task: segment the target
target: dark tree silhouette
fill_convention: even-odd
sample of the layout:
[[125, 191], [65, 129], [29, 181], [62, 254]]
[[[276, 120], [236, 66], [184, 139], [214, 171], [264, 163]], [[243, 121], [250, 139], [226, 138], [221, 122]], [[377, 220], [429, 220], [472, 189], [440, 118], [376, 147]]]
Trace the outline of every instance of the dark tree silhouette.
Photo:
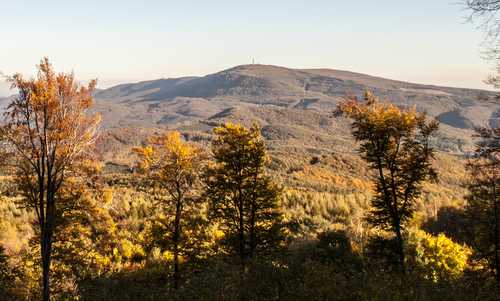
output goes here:
[[397, 243], [400, 270], [405, 273], [405, 259], [403, 237], [404, 224], [413, 214], [415, 210], [415, 202], [422, 190], [422, 183], [427, 180], [438, 178], [431, 164], [434, 155], [434, 151], [430, 144], [430, 139], [438, 128], [438, 123], [434, 121], [426, 122], [426, 114], [417, 113], [415, 108], [406, 110], [401, 109], [391, 104], [381, 103], [371, 92], [366, 92], [364, 104], [353, 98], [339, 104], [338, 113], [342, 113], [353, 119], [352, 128], [352, 133], [356, 140], [361, 142], [360, 151], [362, 157], [375, 173], [375, 194], [371, 204], [373, 208], [368, 219], [373, 225], [390, 230], [395, 234]]
[[500, 128], [490, 129], [478, 129], [478, 134], [480, 139], [473, 157], [468, 163], [471, 179], [469, 186], [469, 190], [468, 203], [466, 208], [466, 212], [471, 221], [470, 224], [473, 230], [473, 245], [476, 250], [477, 255], [482, 259], [486, 259], [494, 271], [497, 281], [500, 282], [500, 209], [499, 196], [500, 174]]
[[205, 176], [206, 192], [205, 198], [210, 201], [211, 215], [220, 222], [222, 228], [228, 238], [235, 238], [232, 248], [240, 258], [243, 270], [252, 258], [259, 252], [270, 248], [275, 241], [276, 235], [279, 231], [279, 224], [281, 215], [279, 209], [279, 199], [280, 191], [266, 174], [265, 167], [268, 161], [264, 143], [258, 125], [248, 129], [240, 125], [228, 123], [215, 129], [216, 138], [213, 142], [212, 149], [215, 161], [213, 165], [208, 168]]

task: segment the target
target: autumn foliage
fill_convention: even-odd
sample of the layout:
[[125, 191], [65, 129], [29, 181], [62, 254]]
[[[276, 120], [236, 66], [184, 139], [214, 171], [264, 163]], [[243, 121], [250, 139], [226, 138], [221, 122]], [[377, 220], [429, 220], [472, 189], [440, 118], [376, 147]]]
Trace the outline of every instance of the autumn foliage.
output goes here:
[[376, 96], [367, 91], [364, 97], [364, 104], [355, 99], [349, 99], [339, 105], [338, 111], [353, 119], [352, 127], [354, 139], [361, 142], [359, 151], [362, 157], [369, 165], [373, 172], [375, 188], [375, 194], [371, 204], [373, 208], [368, 220], [374, 225], [391, 231], [395, 234], [398, 248], [400, 269], [404, 272], [405, 268], [403, 237], [404, 224], [414, 215], [416, 199], [421, 195], [423, 181], [436, 179], [437, 175], [432, 165], [434, 150], [431, 144], [432, 135], [438, 130], [438, 123], [434, 121], [427, 121], [425, 113], [417, 113], [415, 108], [401, 109], [392, 104], [380, 102]]
[[171, 211], [172, 220], [165, 225], [170, 231], [167, 235], [171, 240], [173, 247], [174, 274], [173, 275], [174, 287], [178, 288], [180, 279], [179, 256], [184, 253], [182, 248], [185, 238], [184, 227], [192, 214], [200, 207], [201, 202], [197, 193], [199, 189], [199, 178], [202, 171], [205, 155], [200, 147], [182, 140], [179, 132], [171, 132], [163, 136], [150, 137], [150, 145], [134, 149], [139, 156], [138, 168], [145, 176], [144, 182], [149, 192], [153, 194], [159, 205], [167, 214]]
[[206, 189], [204, 197], [210, 202], [210, 213], [213, 219], [219, 222], [230, 243], [230, 250], [239, 256], [241, 265], [245, 267], [254, 257], [266, 250], [271, 250], [279, 233], [279, 226], [281, 214], [279, 210], [280, 191], [267, 174], [265, 169], [268, 159], [263, 139], [260, 133], [260, 129], [256, 124], [249, 129], [237, 124], [227, 123], [214, 129], [215, 137], [212, 146], [212, 150], [215, 162], [207, 168], [204, 178]]
[[264, 138], [267, 128], [228, 122], [200, 124], [206, 132], [196, 135], [181, 128], [155, 128], [155, 135], [139, 139], [128, 149], [129, 163], [122, 166], [101, 161], [94, 144], [99, 130], [99, 116], [93, 113], [92, 100], [95, 83], [79, 86], [73, 74], [56, 74], [46, 58], [40, 62], [38, 76], [30, 80], [15, 74], [10, 80], [19, 93], [8, 107], [1, 126], [0, 223], [0, 300], [126, 300], [493, 300], [498, 296], [493, 274], [497, 276], [500, 250], [497, 204], [498, 164], [498, 129], [479, 130], [477, 148], [465, 167], [463, 158], [435, 150], [438, 124], [413, 108], [398, 107], [366, 92], [363, 99], [349, 98], [339, 104], [338, 113], [348, 118], [340, 121], [351, 125], [353, 137], [359, 147], [356, 151], [343, 153], [306, 146], [299, 152], [289, 145], [278, 147]]
[[50, 290], [49, 281], [53, 240], [59, 219], [64, 213], [65, 201], [60, 192], [70, 179], [80, 177], [88, 168], [89, 159], [93, 156], [92, 146], [96, 138], [98, 124], [100, 120], [98, 115], [89, 115], [88, 111], [92, 104], [92, 95], [95, 85], [95, 80], [86, 87], [80, 86], [76, 81], [73, 74], [55, 73], [46, 57], [40, 63], [37, 78], [25, 79], [18, 73], [11, 78], [12, 87], [20, 92], [8, 107], [5, 113], [5, 123], [0, 130], [3, 146], [2, 157], [10, 159], [5, 163], [13, 173], [16, 185], [20, 192], [25, 206], [34, 210], [40, 239], [43, 273], [43, 300], [49, 300]]

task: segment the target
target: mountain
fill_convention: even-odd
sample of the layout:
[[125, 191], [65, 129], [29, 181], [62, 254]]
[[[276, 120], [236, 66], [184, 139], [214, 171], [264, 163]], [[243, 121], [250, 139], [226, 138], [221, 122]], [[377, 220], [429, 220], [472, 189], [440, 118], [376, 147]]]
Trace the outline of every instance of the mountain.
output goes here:
[[95, 92], [96, 110], [102, 113], [105, 142], [101, 147], [108, 150], [106, 158], [123, 161], [130, 146], [141, 143], [149, 133], [176, 129], [192, 136], [209, 137], [211, 127], [225, 121], [237, 121], [248, 125], [255, 121], [260, 123], [271, 148], [279, 145], [284, 148], [295, 147], [318, 153], [322, 150], [352, 151], [354, 144], [349, 133], [349, 121], [332, 115], [337, 103], [347, 96], [361, 96], [365, 90], [370, 90], [384, 99], [401, 106], [416, 106], [417, 110], [424, 111], [442, 123], [436, 144], [443, 152], [460, 153], [471, 149], [473, 128], [478, 126], [499, 125], [500, 103], [495, 92], [490, 91], [416, 84], [345, 71], [325, 69], [294, 69], [265, 65], [243, 65], [205, 76], [163, 79], [120, 85]]
[[[244, 65], [201, 77], [188, 77], [147, 81], [120, 85], [95, 92], [95, 110], [103, 115], [102, 129], [98, 142], [98, 148], [106, 165], [104, 170], [109, 173], [129, 171], [134, 159], [132, 147], [143, 144], [149, 136], [172, 130], [179, 130], [185, 139], [208, 145], [212, 137], [212, 128], [224, 122], [231, 121], [249, 125], [256, 121], [260, 124], [271, 159], [271, 171], [278, 182], [288, 189], [307, 193], [335, 195], [340, 192], [352, 195], [369, 192], [371, 188], [371, 173], [357, 153], [357, 146], [350, 133], [350, 120], [332, 114], [338, 102], [349, 96], [361, 96], [365, 90], [370, 90], [384, 99], [400, 106], [416, 106], [417, 110], [428, 112], [429, 116], [441, 121], [440, 131], [433, 143], [439, 150], [435, 164], [440, 175], [440, 182], [429, 186], [426, 198], [440, 200], [440, 204], [463, 199], [465, 191], [462, 185], [465, 178], [464, 154], [473, 147], [473, 128], [477, 126], [498, 125], [500, 114], [500, 102], [496, 92], [415, 84], [345, 71], [322, 69], [289, 69], [275, 66], [253, 65]], [[1, 99], [0, 104], [8, 103], [8, 99]]]
[[103, 115], [103, 129], [98, 142], [98, 147], [106, 164], [105, 171], [112, 173], [129, 171], [134, 159], [131, 148], [143, 144], [150, 135], [163, 133], [169, 130], [179, 130], [186, 140], [194, 141], [208, 146], [212, 137], [212, 128], [226, 121], [238, 122], [247, 125], [258, 122], [262, 128], [271, 160], [270, 168], [274, 178], [287, 189], [321, 197], [345, 194], [360, 202], [359, 195], [368, 193], [372, 187], [370, 171], [357, 152], [357, 146], [350, 133], [350, 120], [332, 114], [338, 102], [348, 96], [361, 96], [365, 90], [370, 90], [385, 99], [401, 106], [414, 106], [441, 121], [440, 131], [433, 142], [439, 151], [435, 163], [441, 182], [427, 185], [425, 199], [439, 200], [439, 206], [453, 203], [464, 198], [465, 191], [462, 184], [465, 178], [464, 153], [473, 148], [473, 126], [497, 125], [500, 109], [500, 103], [495, 92], [478, 90], [421, 85], [344, 71], [321, 69], [307, 69], [297, 70], [274, 66], [254, 65], [244, 65], [202, 77], [187, 77], [175, 79], [163, 79], [122, 85], [95, 92], [96, 110]]
[[411, 106], [415, 105], [419, 111], [424, 111], [450, 127], [469, 130], [476, 126], [497, 125], [500, 112], [499, 102], [494, 92], [470, 89], [454, 88], [415, 84], [345, 71], [322, 69], [290, 69], [281, 67], [264, 65], [243, 65], [202, 77], [186, 77], [174, 79], [162, 79], [122, 85], [99, 91], [96, 95], [100, 109], [104, 113], [106, 127], [130, 125], [141, 125], [146, 126], [169, 125], [206, 119], [228, 109], [237, 107], [308, 110], [325, 113], [334, 109], [337, 102], [346, 96], [360, 96], [366, 90], [371, 90], [376, 94], [398, 105]]

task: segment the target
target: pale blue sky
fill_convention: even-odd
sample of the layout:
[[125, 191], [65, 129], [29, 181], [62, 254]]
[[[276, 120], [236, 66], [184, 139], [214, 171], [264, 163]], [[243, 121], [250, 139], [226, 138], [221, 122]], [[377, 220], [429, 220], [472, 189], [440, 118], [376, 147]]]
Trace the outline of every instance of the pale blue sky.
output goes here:
[[[82, 79], [99, 78], [102, 87], [121, 82], [190, 75], [203, 75], [250, 62], [253, 56], [256, 62], [298, 68], [328, 68], [348, 70], [415, 82], [467, 87], [485, 87], [481, 82], [491, 70], [490, 66], [480, 58], [480, 45], [484, 35], [471, 24], [465, 22], [466, 12], [457, 0], [378, 0], [240, 1], [138, 0], [134, 1], [86, 0], [0, 0], [0, 70], [7, 74], [18, 72], [32, 75], [36, 63], [44, 56], [49, 56], [58, 70], [73, 71]], [[5, 88], [0, 88], [0, 95], [5, 94]]]

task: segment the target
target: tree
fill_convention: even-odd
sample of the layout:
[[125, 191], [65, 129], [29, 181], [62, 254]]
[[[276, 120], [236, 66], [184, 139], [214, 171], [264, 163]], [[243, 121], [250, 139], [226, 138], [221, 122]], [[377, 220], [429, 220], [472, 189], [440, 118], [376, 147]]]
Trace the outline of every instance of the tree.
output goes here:
[[460, 245], [441, 233], [436, 236], [431, 235], [422, 230], [418, 230], [410, 235], [408, 246], [413, 250], [413, 257], [415, 268], [421, 272], [424, 277], [435, 282], [442, 280], [456, 280], [462, 275], [467, 266], [468, 260], [471, 253], [470, 249], [464, 245]]
[[278, 209], [280, 196], [280, 191], [265, 172], [265, 168], [268, 161], [264, 142], [258, 126], [254, 124], [250, 129], [238, 124], [227, 123], [214, 129], [215, 138], [212, 144], [212, 150], [215, 162], [207, 168], [204, 180], [206, 187], [205, 198], [210, 201], [211, 216], [218, 221], [227, 238], [232, 241], [231, 248], [239, 257], [243, 271], [251, 259], [259, 252], [272, 246], [278, 233], [281, 215]]
[[500, 282], [500, 211], [499, 196], [500, 174], [500, 128], [490, 129], [483, 128], [478, 130], [479, 141], [473, 157], [468, 161], [468, 168], [471, 176], [471, 180], [468, 186], [469, 190], [468, 201], [466, 208], [466, 213], [471, 221], [473, 236], [473, 245], [479, 258], [486, 260], [494, 272], [498, 282]]
[[96, 82], [92, 80], [86, 88], [77, 83], [73, 74], [62, 73], [56, 74], [46, 57], [40, 63], [37, 77], [29, 80], [24, 79], [21, 74], [16, 74], [11, 78], [12, 88], [17, 89], [18, 94], [5, 111], [5, 123], [0, 129], [3, 146], [2, 158], [6, 158], [5, 163], [15, 178], [15, 183], [21, 194], [23, 205], [34, 210], [36, 214], [36, 222], [40, 243], [42, 263], [42, 272], [43, 300], [50, 300], [50, 272], [53, 238], [59, 221], [64, 215], [66, 205], [62, 206], [60, 192], [69, 179], [80, 177], [87, 169], [90, 160], [100, 118], [97, 114], [92, 115], [88, 112], [93, 102], [92, 95]]
[[365, 103], [361, 103], [355, 98], [349, 99], [339, 104], [338, 111], [353, 119], [352, 128], [354, 138], [361, 143], [359, 150], [363, 159], [369, 164], [369, 168], [375, 171], [375, 180], [374, 196], [372, 200], [372, 210], [368, 219], [375, 226], [392, 231], [396, 237], [400, 271], [405, 273], [405, 260], [403, 236], [402, 234], [405, 224], [415, 211], [415, 201], [420, 196], [422, 189], [422, 183], [426, 180], [437, 179], [437, 175], [431, 164], [434, 155], [434, 151], [430, 144], [430, 138], [438, 128], [438, 123], [434, 121], [427, 122], [425, 113], [416, 113], [415, 108], [409, 109], [401, 109], [389, 103], [382, 103], [371, 92], [365, 92]]
[[195, 195], [200, 173], [204, 159], [204, 154], [201, 148], [191, 143], [182, 141], [179, 132], [172, 132], [163, 136], [151, 137], [149, 146], [135, 148], [140, 157], [139, 168], [146, 176], [147, 187], [151, 188], [150, 192], [157, 196], [163, 209], [167, 210], [174, 207], [173, 218], [170, 225], [165, 228], [170, 230], [169, 236], [173, 245], [173, 253], [174, 269], [173, 280], [174, 288], [178, 289], [180, 277], [179, 264], [179, 256], [183, 239], [183, 226], [195, 208], [200, 206], [196, 203], [200, 199]]
[[497, 14], [500, 9], [500, 1], [496, 0], [465, 0], [465, 5], [467, 9], [471, 12], [470, 18], [471, 20], [477, 18], [483, 19], [483, 23], [480, 25], [486, 30], [487, 36], [495, 43], [500, 33], [500, 21], [498, 18]]
[[500, 56], [500, 20], [497, 13], [500, 11], [500, 1], [496, 0], [464, 0], [464, 5], [470, 12], [469, 21], [479, 20], [481, 22], [479, 26], [481, 28], [485, 31], [486, 37], [485, 42], [485, 58], [495, 63], [496, 65], [496, 74], [488, 76], [485, 82], [497, 89], [500, 88], [500, 66], [499, 62]]

